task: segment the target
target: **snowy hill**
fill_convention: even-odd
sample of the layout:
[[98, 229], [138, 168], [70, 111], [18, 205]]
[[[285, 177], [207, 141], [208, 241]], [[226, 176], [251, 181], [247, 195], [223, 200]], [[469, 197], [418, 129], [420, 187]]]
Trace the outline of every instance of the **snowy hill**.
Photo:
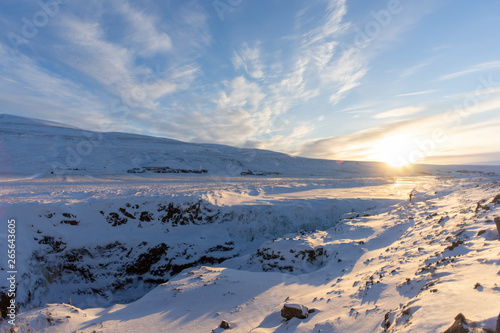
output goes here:
[[0, 156], [3, 162], [0, 166], [0, 176], [18, 175], [18, 177], [46, 177], [52, 175], [71, 175], [75, 176], [124, 174], [134, 169], [142, 173], [144, 166], [171, 171], [198, 172], [205, 169], [211, 177], [223, 178], [242, 175], [242, 173], [275, 176], [299, 176], [354, 177], [393, 176], [399, 174], [445, 174], [459, 170], [489, 172], [491, 167], [435, 166], [417, 165], [411, 170], [396, 170], [389, 168], [383, 163], [323, 160], [297, 157], [266, 150], [238, 148], [221, 145], [188, 143], [170, 139], [123, 133], [88, 131], [62, 124], [48, 121], [5, 114], [0, 114]]
[[0, 116], [0, 139], [2, 143], [2, 159], [8, 163], [1, 165], [0, 173], [33, 174], [109, 174], [124, 173], [128, 170], [147, 166], [166, 167], [173, 169], [195, 170], [206, 169], [210, 175], [225, 176], [234, 176], [246, 172], [297, 175], [335, 175], [339, 176], [381, 173], [385, 172], [383, 164], [377, 163], [362, 163], [358, 162], [338, 163], [334, 161], [307, 159], [270, 151], [254, 149], [245, 149], [213, 144], [196, 144], [161, 138], [122, 133], [87, 131], [52, 122], [4, 114]]
[[[406, 176], [396, 176], [379, 163], [325, 161], [293, 157], [281, 153], [193, 143], [128, 134], [90, 132], [55, 123], [7, 115], [0, 116], [2, 175], [0, 182], [0, 217], [16, 220], [16, 304], [20, 307], [15, 330], [37, 332], [224, 332], [219, 326], [224, 319], [232, 327], [227, 332], [441, 332], [452, 325], [458, 313], [463, 313], [472, 332], [484, 332], [495, 327], [498, 314], [500, 245], [496, 222], [500, 225], [500, 167], [458, 166], [418, 166]], [[0, 230], [0, 302], [3, 312], [7, 302], [7, 229]], [[281, 312], [286, 303], [307, 318], [284, 319]], [[9, 331], [9, 323], [3, 322], [0, 331]], [[254, 175], [241, 175], [251, 169]], [[415, 195], [410, 203], [408, 193]]]

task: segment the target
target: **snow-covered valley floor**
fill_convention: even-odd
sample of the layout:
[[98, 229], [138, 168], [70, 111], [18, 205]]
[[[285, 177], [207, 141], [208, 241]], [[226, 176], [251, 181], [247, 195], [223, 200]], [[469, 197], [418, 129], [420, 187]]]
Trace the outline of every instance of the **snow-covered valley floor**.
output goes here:
[[[4, 220], [15, 218], [17, 225], [18, 292], [17, 301], [21, 306], [17, 330], [36, 332], [198, 332], [225, 331], [219, 325], [223, 319], [231, 325], [231, 332], [445, 332], [459, 312], [477, 324], [476, 331], [485, 328], [495, 329], [500, 309], [500, 242], [494, 219], [500, 219], [500, 179], [495, 176], [464, 177], [460, 175], [381, 178], [278, 178], [251, 176], [216, 179], [206, 175], [126, 175], [20, 177], [0, 180], [0, 213]], [[286, 320], [279, 314], [285, 303], [301, 304], [311, 310], [307, 318]], [[0, 254], [1, 263], [7, 261], [7, 252], [4, 248]], [[411, 190], [416, 195], [410, 203], [408, 194]], [[3, 245], [7, 236], [4, 232], [0, 236]], [[1, 329], [8, 331], [9, 325], [4, 323]], [[2, 282], [7, 272], [2, 268]]]

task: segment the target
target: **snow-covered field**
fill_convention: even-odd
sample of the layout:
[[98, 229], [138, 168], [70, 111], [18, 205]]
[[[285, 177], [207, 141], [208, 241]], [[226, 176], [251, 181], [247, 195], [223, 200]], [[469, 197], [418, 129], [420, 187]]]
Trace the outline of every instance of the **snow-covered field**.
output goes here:
[[[443, 332], [453, 324], [456, 314], [463, 313], [477, 332], [484, 328], [495, 329], [500, 309], [500, 244], [495, 218], [500, 225], [500, 167], [445, 167], [419, 166], [405, 174], [398, 174], [376, 163], [340, 162], [302, 159], [276, 153], [209, 145], [193, 145], [170, 140], [106, 133], [90, 150], [84, 150], [80, 140], [100, 135], [38, 121], [4, 115], [0, 120], [2, 140], [1, 151], [4, 162], [0, 182], [0, 215], [4, 221], [16, 219], [17, 304], [21, 306], [16, 320], [18, 332], [144, 332], [220, 332], [223, 319], [229, 323], [233, 332]], [[0, 230], [1, 302], [6, 301], [7, 228]], [[280, 313], [285, 304], [294, 304], [307, 318], [285, 320]], [[149, 166], [188, 170], [182, 173], [141, 172]], [[266, 175], [240, 175], [248, 170]], [[193, 173], [201, 164], [206, 173]], [[5, 321], [0, 330], [8, 331], [10, 327]], [[73, 146], [77, 155], [67, 158]], [[126, 173], [134, 167], [142, 173]], [[408, 193], [416, 194], [410, 203]]]

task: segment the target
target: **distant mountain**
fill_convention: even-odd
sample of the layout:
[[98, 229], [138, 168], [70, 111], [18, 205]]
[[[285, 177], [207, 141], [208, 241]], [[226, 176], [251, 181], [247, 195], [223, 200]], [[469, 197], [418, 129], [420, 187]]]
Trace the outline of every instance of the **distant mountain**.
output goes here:
[[385, 166], [381, 163], [353, 162], [342, 162], [295, 157], [285, 154], [266, 150], [238, 148], [224, 145], [188, 143], [170, 139], [124, 133], [88, 131], [54, 122], [11, 115], [3, 113], [0, 117], [0, 154], [2, 161], [0, 168], [0, 173], [21, 174], [116, 174], [125, 173], [129, 170], [142, 171], [144, 167], [158, 167], [160, 171], [194, 171], [205, 170], [209, 175], [224, 176], [236, 176], [242, 173], [267, 175], [336, 176], [341, 177], [359, 175], [374, 175], [385, 173]]

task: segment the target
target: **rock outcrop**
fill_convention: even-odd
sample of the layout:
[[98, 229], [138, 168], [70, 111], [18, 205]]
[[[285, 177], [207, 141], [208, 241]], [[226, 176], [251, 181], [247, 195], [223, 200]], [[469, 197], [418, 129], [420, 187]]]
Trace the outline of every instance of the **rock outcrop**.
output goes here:
[[499, 321], [500, 323], [500, 314], [497, 322], [497, 326], [496, 331], [488, 328], [481, 328], [477, 327], [477, 323], [467, 319], [465, 317], [461, 312], [455, 318], [455, 322], [443, 333], [491, 333], [500, 332]]
[[295, 318], [304, 319], [308, 317], [309, 312], [308, 308], [302, 305], [298, 304], [285, 304], [281, 310], [281, 316], [288, 320], [289, 320], [295, 317]]
[[230, 329], [231, 327], [230, 323], [225, 320], [222, 320], [221, 324], [220, 322], [219, 328], [221, 328], [227, 330], [225, 329]]

